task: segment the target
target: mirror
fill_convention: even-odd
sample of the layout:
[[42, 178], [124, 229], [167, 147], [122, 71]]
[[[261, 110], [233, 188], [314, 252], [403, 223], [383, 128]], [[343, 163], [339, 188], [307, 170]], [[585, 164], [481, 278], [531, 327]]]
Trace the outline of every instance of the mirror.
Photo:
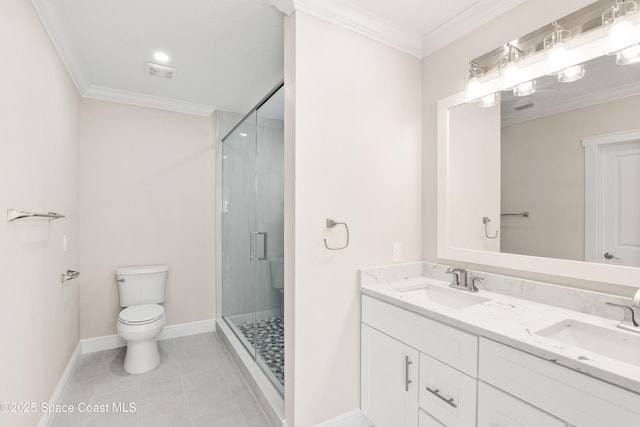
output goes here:
[[438, 257], [612, 283], [637, 286], [640, 270], [640, 115], [640, 64], [616, 65], [616, 56], [600, 56], [585, 62], [585, 78], [571, 83], [559, 83], [555, 75], [536, 78], [536, 93], [516, 98], [511, 91], [501, 93], [501, 102], [492, 108], [484, 109], [473, 103], [467, 104], [462, 92], [439, 102], [438, 141]]

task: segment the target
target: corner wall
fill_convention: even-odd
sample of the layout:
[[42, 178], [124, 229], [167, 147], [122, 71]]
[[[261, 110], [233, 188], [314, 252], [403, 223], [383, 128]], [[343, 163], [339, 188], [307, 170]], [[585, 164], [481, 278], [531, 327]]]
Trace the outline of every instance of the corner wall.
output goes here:
[[[297, 427], [308, 427], [358, 408], [360, 404], [360, 296], [356, 269], [392, 263], [392, 243], [402, 243], [403, 261], [416, 261], [421, 259], [421, 198], [420, 60], [337, 26], [298, 12], [287, 19], [285, 34], [286, 133], [285, 142], [286, 197], [295, 204], [285, 206], [285, 263], [287, 270], [285, 289], [285, 317], [287, 338], [286, 415], [288, 424]], [[344, 227], [326, 230], [326, 218], [347, 222], [350, 230], [350, 244], [346, 250], [330, 251], [325, 248], [323, 238], [332, 246], [344, 244]], [[295, 187], [290, 183], [292, 172], [295, 176]]]
[[[0, 413], [0, 424], [4, 426], [23, 427], [36, 425], [41, 416], [39, 403], [48, 402], [79, 340], [79, 313], [78, 288], [82, 286], [83, 277], [61, 285], [60, 275], [68, 269], [78, 270], [78, 215], [77, 192], [78, 108], [79, 96], [29, 1], [2, 1], [0, 17], [0, 50], [3, 56], [3, 73], [0, 82], [0, 230], [0, 264], [2, 296], [0, 300], [0, 321], [3, 326], [0, 334], [3, 350], [0, 359], [0, 402], [37, 402], [37, 411], [30, 413]], [[45, 213], [53, 210], [67, 217], [50, 222], [45, 219], [29, 219], [8, 223], [5, 216], [8, 208]], [[68, 251], [63, 251], [63, 236], [68, 240]]]
[[215, 116], [203, 117], [83, 98], [80, 112], [80, 243], [82, 250], [80, 261], [84, 279], [81, 291], [81, 337], [87, 338], [114, 334], [119, 307], [119, 296], [113, 272], [116, 266], [155, 264], [170, 264], [165, 304], [168, 325], [215, 318], [214, 253], [214, 198]]

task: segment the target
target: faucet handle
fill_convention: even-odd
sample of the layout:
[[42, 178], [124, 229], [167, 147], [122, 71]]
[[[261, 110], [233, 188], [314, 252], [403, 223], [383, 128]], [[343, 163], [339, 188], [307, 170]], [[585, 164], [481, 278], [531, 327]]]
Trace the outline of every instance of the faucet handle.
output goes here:
[[484, 282], [485, 280], [484, 278], [475, 276], [471, 276], [469, 279], [469, 283], [471, 290], [476, 291], [478, 291], [477, 283]]
[[624, 313], [624, 317], [622, 321], [618, 326], [627, 326], [627, 327], [631, 326], [636, 328], [640, 326], [636, 320], [635, 315], [634, 309], [630, 306], [615, 303], [607, 302], [605, 304], [610, 306], [617, 307], [623, 309]]

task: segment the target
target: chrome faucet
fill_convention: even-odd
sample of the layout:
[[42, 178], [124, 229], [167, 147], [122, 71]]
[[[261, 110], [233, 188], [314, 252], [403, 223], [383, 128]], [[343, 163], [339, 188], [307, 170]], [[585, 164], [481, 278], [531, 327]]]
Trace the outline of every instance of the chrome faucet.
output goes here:
[[449, 286], [453, 288], [459, 289], [471, 292], [478, 292], [479, 289], [477, 288], [476, 283], [485, 279], [473, 276], [469, 276], [468, 271], [464, 269], [460, 268], [449, 268], [445, 272], [453, 275], [451, 284]]
[[618, 328], [635, 332], [640, 333], [640, 324], [636, 315], [635, 308], [640, 308], [640, 288], [636, 290], [636, 291], [632, 299], [632, 305], [619, 304], [608, 302], [606, 302], [606, 305], [617, 307], [623, 309], [624, 315], [623, 320], [617, 324]]

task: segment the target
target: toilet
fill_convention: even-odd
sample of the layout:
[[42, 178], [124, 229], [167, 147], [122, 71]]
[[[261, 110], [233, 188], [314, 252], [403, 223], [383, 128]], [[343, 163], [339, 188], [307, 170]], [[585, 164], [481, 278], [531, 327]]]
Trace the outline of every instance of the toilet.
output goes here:
[[284, 291], [284, 257], [274, 257], [269, 259], [270, 268], [271, 274], [271, 282], [272, 288], [277, 289], [282, 294]]
[[164, 300], [166, 283], [169, 267], [168, 265], [152, 265], [146, 266], [115, 267], [115, 274], [118, 286], [120, 306], [125, 307], [119, 314], [116, 326], [117, 334], [128, 343], [124, 363], [124, 370], [130, 374], [141, 374], [152, 370], [160, 364], [160, 356], [157, 342], [157, 338], [164, 327], [166, 322], [165, 309], [160, 305]]

